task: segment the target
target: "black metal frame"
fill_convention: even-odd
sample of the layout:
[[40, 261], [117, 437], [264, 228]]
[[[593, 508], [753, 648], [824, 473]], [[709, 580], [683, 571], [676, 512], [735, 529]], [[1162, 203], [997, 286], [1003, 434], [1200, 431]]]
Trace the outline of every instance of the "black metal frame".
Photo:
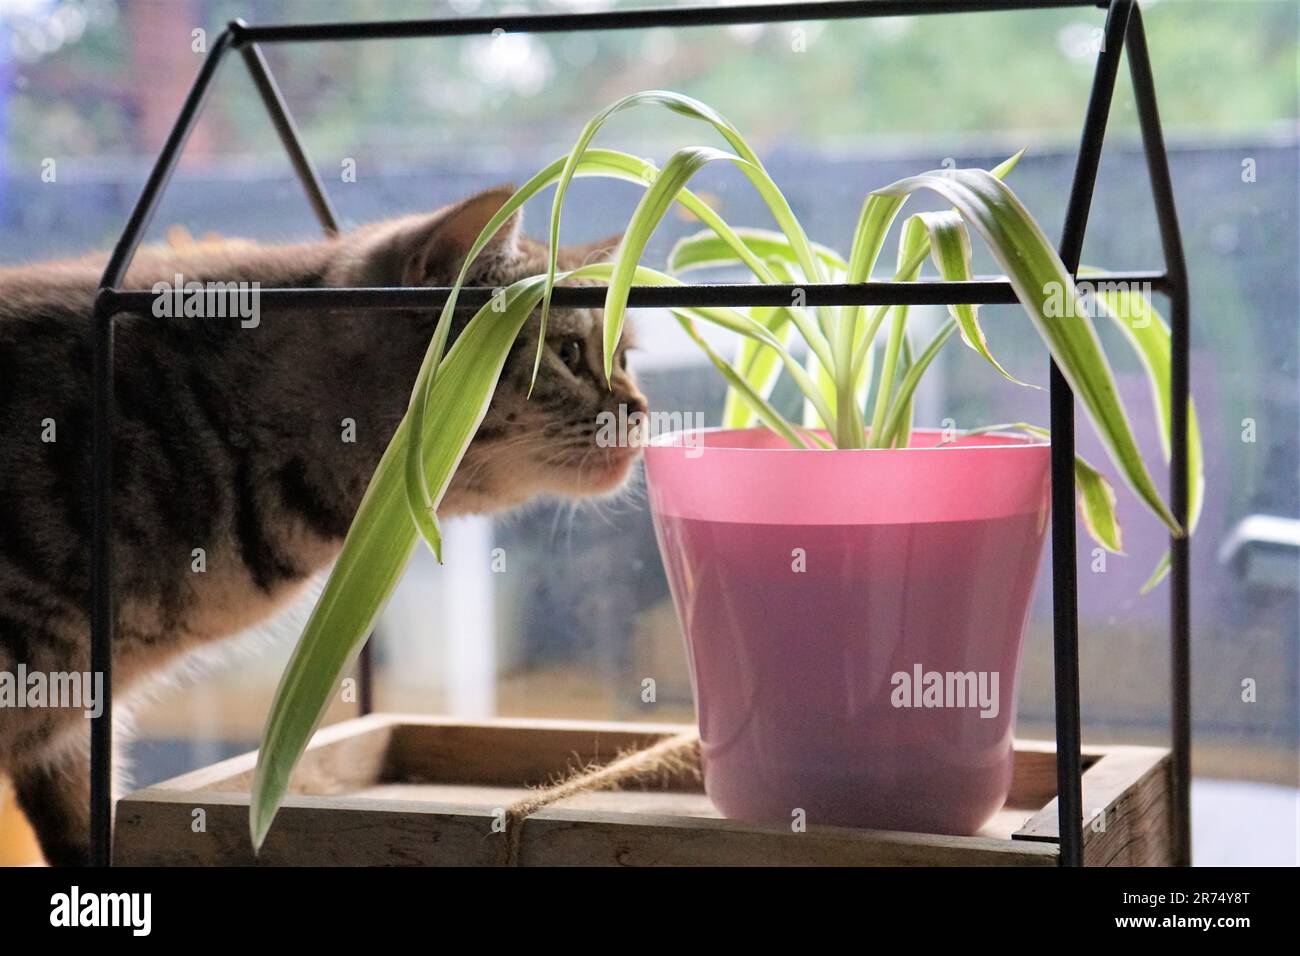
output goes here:
[[[554, 15], [511, 15], [465, 19], [251, 26], [237, 19], [214, 41], [104, 271], [94, 308], [92, 671], [104, 674], [104, 709], [91, 725], [91, 835], [93, 864], [111, 866], [111, 697], [113, 609], [110, 537], [112, 497], [111, 449], [114, 318], [121, 313], [148, 313], [155, 298], [152, 293], [122, 289], [124, 277], [223, 61], [233, 51], [240, 51], [319, 221], [328, 235], [337, 232], [337, 220], [258, 44], [458, 36], [511, 32], [597, 31], [1076, 7], [1105, 7], [1104, 44], [1098, 58], [1059, 249], [1069, 273], [1077, 272], [1120, 58], [1126, 46], [1165, 263], [1163, 271], [1106, 274], [1094, 280], [1147, 284], [1170, 300], [1172, 343], [1171, 510], [1184, 526], [1188, 510], [1187, 443], [1189, 380], [1189, 291], [1175, 204], [1140, 10], [1134, 0], [861, 0], [763, 5], [677, 8]], [[1074, 458], [1074, 404], [1072, 391], [1053, 362], [1050, 371], [1055, 696], [1060, 864], [1075, 867], [1083, 863]], [[1171, 654], [1174, 861], [1190, 864], [1189, 546], [1186, 537], [1172, 539]], [[1007, 280], [823, 284], [802, 287], [809, 305], [1015, 303], [1016, 297]], [[441, 306], [449, 293], [447, 288], [261, 289], [260, 304], [271, 308], [301, 306], [390, 310]], [[632, 289], [629, 307], [787, 305], [794, 287], [781, 285], [704, 285]], [[556, 288], [553, 302], [560, 307], [601, 307], [604, 292], [598, 288]], [[467, 289], [459, 299], [464, 305], [481, 305], [490, 299], [490, 289]], [[369, 665], [362, 659], [362, 707], [370, 707]]]

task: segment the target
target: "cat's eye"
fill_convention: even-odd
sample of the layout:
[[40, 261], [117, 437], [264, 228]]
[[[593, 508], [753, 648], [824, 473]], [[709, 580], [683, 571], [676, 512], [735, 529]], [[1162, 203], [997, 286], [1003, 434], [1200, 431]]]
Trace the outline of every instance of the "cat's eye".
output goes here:
[[619, 368], [626, 371], [628, 367], [628, 359], [626, 349], [619, 352], [617, 360]]
[[571, 338], [566, 340], [560, 345], [559, 356], [564, 363], [576, 375], [581, 369], [583, 350], [583, 345], [581, 339]]

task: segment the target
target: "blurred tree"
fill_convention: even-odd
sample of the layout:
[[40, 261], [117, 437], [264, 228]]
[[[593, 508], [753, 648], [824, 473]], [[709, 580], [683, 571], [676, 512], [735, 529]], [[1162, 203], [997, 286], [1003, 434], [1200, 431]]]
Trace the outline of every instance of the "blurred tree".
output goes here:
[[[437, 152], [538, 149], [564, 139], [597, 105], [632, 89], [665, 84], [715, 103], [761, 143], [1033, 129], [1038, 137], [1075, 137], [1102, 23], [1097, 10], [1081, 9], [726, 28], [338, 44], [294, 44], [267, 51], [309, 142], [325, 155], [367, 153], [389, 160], [411, 160]], [[0, 18], [9, 28], [11, 127], [4, 148], [21, 163], [57, 150], [84, 155], [149, 154], [157, 147], [198, 67], [190, 32], [202, 27], [210, 40], [236, 15], [257, 22], [482, 14], [508, 6], [476, 0], [318, 0], [310, 4], [270, 0], [6, 0]], [[1148, 0], [1151, 41], [1166, 126], [1233, 134], [1296, 122], [1297, 5], [1291, 0]], [[191, 162], [204, 162], [219, 152], [274, 152], [263, 122], [246, 118], [256, 102], [250, 83], [224, 79], [191, 148]], [[532, 0], [509, 9], [591, 9], [605, 0]], [[1129, 99], [1120, 93], [1118, 127], [1134, 124]]]

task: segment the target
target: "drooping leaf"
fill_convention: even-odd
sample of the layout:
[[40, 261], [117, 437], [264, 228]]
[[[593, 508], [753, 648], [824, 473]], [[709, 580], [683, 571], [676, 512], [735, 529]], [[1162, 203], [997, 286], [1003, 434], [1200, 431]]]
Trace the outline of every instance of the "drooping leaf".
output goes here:
[[[853, 367], [855, 379], [869, 375], [871, 353], [874, 346], [876, 332], [892, 306], [878, 306], [869, 319], [866, 334], [861, 336], [855, 346]], [[911, 281], [915, 279], [929, 252], [929, 237], [918, 235], [918, 243], [914, 246], [907, 245], [906, 241], [902, 244], [893, 281]], [[1026, 150], [1022, 149], [989, 171], [995, 178], [1004, 179], [1017, 165]], [[853, 281], [866, 281], [868, 275]]]
[[[822, 276], [821, 266], [804, 231], [784, 196], [768, 174], [757, 154], [733, 125], [708, 105], [690, 97], [668, 91], [652, 90], [630, 94], [602, 110], [585, 126], [569, 155], [556, 187], [549, 230], [550, 250], [546, 285], [542, 306], [542, 330], [544, 334], [557, 264], [561, 209], [570, 183], [578, 165], [598, 131], [614, 115], [625, 110], [645, 105], [662, 107], [683, 116], [709, 124], [723, 137], [744, 163], [739, 166], [758, 192], [789, 242], [802, 269], [819, 282]], [[829, 351], [825, 336], [813, 328], [801, 329], [810, 348]]]
[[[1112, 319], [1134, 349], [1147, 376], [1158, 425], [1158, 431], [1165, 460], [1169, 462], [1171, 454], [1172, 420], [1171, 409], [1172, 342], [1168, 325], [1154, 307], [1145, 291], [1138, 287], [1099, 283], [1093, 289], [1093, 298]], [[1203, 445], [1195, 405], [1189, 398], [1187, 424], [1188, 513], [1187, 524], [1189, 535], [1198, 526], [1203, 506], [1205, 482]], [[1171, 566], [1170, 554], [1166, 551], [1141, 591], [1147, 593], [1163, 580]], [[1080, 268], [1080, 277], [1097, 275], [1098, 269]]]
[[[425, 454], [424, 422], [432, 388], [442, 361], [460, 291], [477, 256], [497, 232], [527, 200], [560, 178], [571, 167], [571, 177], [607, 177], [646, 186], [657, 178], [659, 172], [652, 164], [629, 154], [613, 150], [588, 148], [575, 163], [570, 154], [554, 161], [519, 188], [485, 226], [471, 247], [442, 310], [412, 393], [413, 440], [405, 455], [404, 483], [411, 519], [441, 562], [441, 539], [431, 495], [420, 464]], [[763, 281], [775, 281], [762, 263], [723, 219], [690, 190], [683, 188], [676, 195], [675, 200], [707, 225], [725, 246], [756, 272]], [[806, 336], [821, 336], [815, 326], [803, 317], [802, 333]], [[544, 339], [543, 328], [534, 365], [534, 376], [539, 366]], [[829, 347], [822, 339], [822, 347], [829, 355]], [[553, 277], [547, 276], [548, 288], [553, 284]]]
[[[775, 353], [802, 392], [817, 405], [819, 411], [831, 416], [830, 407], [821, 400], [817, 386], [777, 335], [744, 311], [723, 307], [695, 307], [676, 310], [691, 318], [700, 319], [753, 340], [764, 348]], [[675, 278], [647, 267], [639, 266], [634, 269], [630, 283], [649, 286], [662, 285], [682, 286], [686, 284]], [[612, 283], [618, 266], [600, 262], [581, 269], [582, 276]]]
[[933, 190], [950, 203], [983, 239], [1003, 267], [1021, 303], [1081, 403], [1112, 461], [1141, 501], [1176, 534], [1185, 534], [1154, 485], [1131, 429], [1109, 365], [1091, 322], [1080, 308], [1074, 283], [1050, 242], [1016, 196], [1001, 181], [983, 170], [972, 169], [929, 173], [904, 179], [880, 191], [889, 194], [909, 194], [921, 189]]
[[1157, 587], [1172, 570], [1172, 554], [1171, 550], [1166, 550], [1146, 582], [1145, 582], [1139, 592], [1144, 595], [1148, 594]]
[[[1105, 476], [1081, 455], [1076, 454], [1074, 468], [1079, 513], [1087, 532], [1092, 539], [1108, 551], [1123, 555], [1122, 535], [1117, 513], [1117, 499], [1113, 488]], [[1050, 441], [1050, 431], [1046, 428], [1021, 422], [987, 426], [962, 431], [965, 436], [1017, 431]]]
[[[290, 774], [327, 708], [337, 681], [360, 649], [401, 576], [418, 538], [408, 514], [403, 488], [403, 462], [411, 437], [412, 416], [408, 412], [389, 444], [371, 480], [333, 570], [282, 675], [268, 717], [254, 777], [250, 807], [250, 831], [255, 849], [260, 846], [287, 790]], [[437, 376], [423, 426], [430, 437], [423, 465], [436, 508], [484, 415], [512, 344], [541, 297], [544, 279], [536, 277], [512, 285], [504, 292], [505, 308], [497, 312], [489, 303], [475, 315], [447, 355], [444, 374]]]
[[[413, 388], [409, 412], [412, 417], [412, 438], [404, 456], [404, 487], [411, 519], [441, 563], [441, 537], [434, 511], [434, 505], [421, 464], [426, 453], [423, 424], [427, 415], [431, 392], [443, 359], [459, 294], [478, 255], [510, 218], [527, 200], [558, 179], [568, 164], [567, 156], [552, 162], [516, 191], [484, 227], [470, 248], [440, 315]], [[592, 149], [575, 166], [574, 175], [614, 178], [645, 185], [645, 161], [618, 151]], [[703, 201], [687, 190], [682, 190], [677, 198], [682, 205], [716, 228], [736, 247], [743, 248], [742, 244]]]
[[1091, 537], [1109, 551], [1119, 554], [1123, 553], [1121, 529], [1117, 517], [1117, 499], [1113, 488], [1101, 473], [1080, 456], [1076, 456], [1075, 467], [1075, 480], [1079, 503], [1080, 514], [1086, 530]]
[[696, 173], [710, 163], [722, 161], [744, 166], [747, 162], [728, 152], [710, 147], [688, 147], [679, 150], [672, 155], [655, 181], [644, 193], [627, 226], [615, 264], [615, 268], [607, 289], [604, 307], [604, 373], [607, 381], [611, 377], [617, 347], [625, 321], [629, 291], [645, 247], [679, 193]]
[[[949, 281], [965, 281], [973, 278], [971, 245], [969, 235], [955, 212], [920, 213], [915, 217], [924, 225], [930, 237], [930, 246], [933, 259], [942, 278]], [[970, 304], [955, 304], [948, 307], [950, 313], [957, 321], [963, 341], [1006, 379], [1018, 385], [1028, 385], [1009, 374], [990, 352], [982, 329], [978, 320], [978, 306]], [[953, 219], [959, 228], [954, 228]]]

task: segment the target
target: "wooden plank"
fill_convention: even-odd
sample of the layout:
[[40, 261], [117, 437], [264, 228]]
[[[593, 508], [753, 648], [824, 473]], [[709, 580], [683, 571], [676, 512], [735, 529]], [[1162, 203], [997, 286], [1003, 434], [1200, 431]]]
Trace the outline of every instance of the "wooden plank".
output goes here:
[[[291, 792], [336, 793], [381, 782], [459, 782], [506, 786], [540, 785], [573, 768], [594, 761], [605, 761], [629, 749], [639, 749], [688, 729], [690, 725], [537, 719], [497, 719], [469, 723], [453, 718], [424, 715], [374, 714], [325, 727], [314, 736], [291, 780]], [[248, 792], [257, 756], [253, 751], [154, 785], [155, 790]]]
[[[319, 732], [310, 744], [260, 857], [254, 860], [247, 837], [247, 806], [256, 754], [246, 754], [131, 795], [117, 804], [117, 860], [124, 865], [166, 864], [383, 865], [490, 865], [504, 859], [501, 808], [575, 768], [644, 747], [689, 728], [685, 725], [517, 719], [471, 723], [440, 717], [384, 714], [346, 721]], [[532, 815], [523, 825], [520, 862], [524, 865], [1054, 865], [1057, 860], [1055, 753], [1048, 742], [1018, 741], [1008, 804], [977, 836], [965, 837], [814, 827], [804, 833], [722, 819], [693, 775], [659, 781], [647, 788], [578, 794]], [[1170, 862], [1168, 751], [1138, 747], [1088, 748], [1084, 749], [1084, 803], [1087, 814], [1100, 813], [1106, 825], [1085, 830], [1085, 860], [1090, 865], [1150, 865]], [[196, 809], [206, 824], [195, 833]]]
[[[341, 722], [316, 732], [295, 770], [290, 783], [290, 791], [302, 793], [338, 793], [362, 786], [381, 778], [393, 730], [405, 720], [400, 715], [374, 714]], [[150, 789], [162, 791], [200, 791], [246, 793], [250, 792], [258, 752], [252, 751], [156, 784]]]
[[784, 828], [755, 826], [728, 820], [547, 808], [524, 821], [519, 862], [525, 866], [694, 866], [1056, 866], [1057, 847], [1044, 843], [1014, 843], [998, 839], [812, 827], [800, 834]]
[[[375, 800], [341, 797], [291, 797], [286, 800], [260, 854], [254, 858], [247, 836], [247, 801], [232, 793], [213, 793], [189, 800], [182, 794], [144, 791], [118, 803], [114, 864], [122, 866], [178, 865], [367, 866], [498, 865], [505, 848], [490, 810], [426, 802]], [[1049, 843], [1027, 842], [1016, 844], [998, 839], [811, 827], [804, 834], [713, 818], [608, 811], [548, 808], [525, 821], [519, 864], [526, 866], [573, 865], [646, 866], [684, 865], [895, 866], [1050, 866], [1056, 864], [1057, 848]], [[203, 832], [194, 832], [195, 810], [203, 810]]]
[[[548, 784], [590, 763], [605, 763], [627, 751], [639, 750], [689, 729], [691, 725], [531, 719], [503, 719], [470, 723], [460, 720], [412, 716], [403, 720], [391, 744], [389, 779], [410, 782], [469, 783], [508, 786]], [[689, 777], [666, 782], [670, 788], [687, 787], [698, 789], [698, 783]]]
[[1001, 810], [997, 811], [991, 819], [985, 823], [975, 835], [1006, 840], [1010, 840], [1015, 832], [1025, 825], [1037, 810], [1025, 807], [1012, 807], [1009, 801]]
[[[1169, 752], [1161, 747], [1101, 747], [1102, 756], [1083, 774], [1084, 858], [1086, 866], [1172, 866], [1171, 801], [1172, 796]], [[1059, 842], [1058, 809], [1055, 797], [1012, 836], [1014, 840]]]
[[[1016, 739], [1014, 743], [1014, 756], [1012, 779], [1006, 805], [1010, 807], [1041, 809], [1046, 802], [1055, 798], [1057, 789], [1055, 744], [1051, 741]], [[1101, 752], [1094, 748], [1085, 747], [1081, 753], [1082, 766], [1086, 770], [1101, 757]]]
[[[248, 835], [248, 796], [229, 793], [181, 793], [144, 790], [117, 803], [113, 862], [119, 866], [202, 865], [241, 866], [397, 866], [494, 865], [502, 852], [500, 838], [494, 839], [492, 814], [445, 804], [332, 797], [291, 796], [285, 801], [259, 855], [254, 857]], [[194, 833], [195, 809], [204, 814], [204, 831]]]
[[[498, 719], [469, 723], [453, 718], [424, 715], [376, 714], [335, 724], [318, 732], [305, 753], [290, 788], [296, 792], [340, 792], [348, 785], [363, 786], [378, 782], [460, 782], [502, 786], [538, 785], [581, 763], [607, 760], [628, 749], [648, 745], [691, 728], [685, 724], [605, 722], [540, 719]], [[1055, 756], [1052, 742], [1017, 740], [1007, 807], [1038, 809], [1055, 795]], [[154, 789], [248, 791], [257, 754], [251, 752], [155, 785]], [[667, 782], [667, 788], [701, 792], [699, 781], [692, 778]], [[381, 770], [374, 770], [373, 758], [385, 746], [389, 749]], [[1083, 754], [1085, 769], [1101, 756], [1094, 749]], [[324, 782], [309, 782], [321, 777], [331, 780], [328, 790]], [[350, 749], [352, 737], [365, 737]], [[370, 768], [358, 773], [357, 766]]]

